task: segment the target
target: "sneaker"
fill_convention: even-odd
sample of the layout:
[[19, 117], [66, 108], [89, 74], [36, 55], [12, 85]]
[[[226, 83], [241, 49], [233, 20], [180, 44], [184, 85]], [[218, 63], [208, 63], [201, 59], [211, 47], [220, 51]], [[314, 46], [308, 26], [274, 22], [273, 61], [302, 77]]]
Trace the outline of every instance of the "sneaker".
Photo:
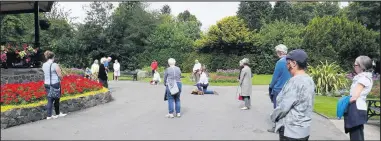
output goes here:
[[58, 118], [58, 116], [50, 116], [52, 117], [47, 117], [47, 120], [54, 119]]
[[169, 118], [174, 118], [174, 115], [172, 114], [167, 114], [166, 117]]
[[248, 110], [250, 108], [246, 107], [242, 107], [241, 110]]
[[60, 113], [58, 116], [59, 117], [63, 117], [67, 115], [67, 114]]
[[213, 91], [214, 95], [218, 95], [220, 94], [215, 91]]
[[176, 117], [181, 117], [181, 114], [179, 113], [177, 113]]
[[273, 126], [273, 128], [266, 130], [269, 132], [274, 133], [275, 132], [275, 128]]

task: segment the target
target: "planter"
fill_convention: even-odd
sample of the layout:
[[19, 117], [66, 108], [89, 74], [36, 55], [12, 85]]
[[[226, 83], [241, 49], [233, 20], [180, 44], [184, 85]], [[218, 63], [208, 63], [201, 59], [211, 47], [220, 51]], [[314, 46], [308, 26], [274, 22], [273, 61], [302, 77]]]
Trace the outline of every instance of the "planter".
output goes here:
[[[46, 119], [47, 115], [47, 112], [44, 104], [40, 106], [28, 108], [21, 108], [13, 109], [3, 112], [1, 112], [1, 129], [3, 129], [23, 124], [40, 120]], [[63, 101], [60, 102], [60, 110], [64, 113], [73, 112], [92, 107], [112, 101], [112, 97], [110, 92], [108, 90], [108, 92], [91, 95], [89, 96], [76, 98]], [[53, 109], [53, 115], [54, 113], [54, 107]]]

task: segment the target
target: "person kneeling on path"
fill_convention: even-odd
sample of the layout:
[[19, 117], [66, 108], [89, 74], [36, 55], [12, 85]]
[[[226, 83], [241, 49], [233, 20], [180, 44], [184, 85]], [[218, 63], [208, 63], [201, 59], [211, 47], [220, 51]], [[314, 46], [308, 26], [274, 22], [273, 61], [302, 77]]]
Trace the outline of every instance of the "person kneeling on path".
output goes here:
[[153, 78], [150, 83], [153, 85], [157, 85], [160, 81], [161, 83], [161, 80], [159, 72], [156, 70], [155, 71], [153, 77]]
[[292, 77], [288, 81], [281, 90], [277, 99], [277, 103], [276, 107], [271, 115], [271, 121], [276, 124], [275, 132], [279, 132], [279, 136], [280, 140], [308, 140], [310, 133], [310, 128], [312, 119], [313, 109], [313, 105], [315, 93], [315, 85], [313, 79], [304, 71], [307, 67], [307, 61], [308, 55], [302, 50], [294, 50], [286, 56], [287, 63], [287, 67]]
[[219, 94], [215, 91], [207, 90], [207, 88], [209, 85], [208, 81], [208, 77], [207, 72], [205, 66], [203, 66], [200, 70], [201, 72], [200, 79], [198, 83], [196, 85], [198, 89], [199, 92], [196, 94], [214, 94], [218, 95]]

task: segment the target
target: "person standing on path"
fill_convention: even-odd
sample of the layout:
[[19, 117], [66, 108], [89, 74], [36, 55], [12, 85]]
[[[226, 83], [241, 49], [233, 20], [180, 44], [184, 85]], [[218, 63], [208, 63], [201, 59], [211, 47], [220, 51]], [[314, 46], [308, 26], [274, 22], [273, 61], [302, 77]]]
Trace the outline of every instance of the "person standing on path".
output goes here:
[[[58, 64], [56, 63], [54, 63], [54, 59], [55, 55], [54, 53], [50, 51], [46, 51], [44, 54], [44, 55], [47, 60], [43, 65], [42, 67], [44, 74], [44, 86], [46, 90], [46, 91], [48, 94], [50, 90], [50, 86], [51, 86], [56, 89], [61, 89], [60, 80], [62, 80], [63, 77], [61, 73], [61, 70]], [[47, 111], [47, 118], [48, 120], [53, 118], [54, 119], [60, 117], [66, 116], [66, 114], [61, 113], [59, 108], [60, 98], [56, 98], [48, 97]], [[57, 115], [53, 116], [52, 117], [52, 112], [53, 102], [54, 104], [55, 114]]]
[[239, 95], [243, 97], [243, 100], [245, 104], [245, 106], [240, 109], [245, 110], [246, 110], [250, 109], [251, 105], [251, 101], [250, 97], [252, 93], [252, 75], [251, 68], [247, 65], [249, 65], [249, 59], [245, 58], [242, 60], [243, 68], [240, 75], [239, 83], [241, 90]]
[[201, 73], [200, 72], [201, 66], [201, 62], [200, 64], [198, 60], [195, 60], [195, 63], [193, 69], [193, 77], [197, 85], [197, 82], [199, 82], [200, 75]]
[[120, 65], [118, 61], [119, 60], [115, 60], [115, 63], [113, 64], [114, 74], [115, 80], [118, 81], [119, 80], [120, 72]]
[[355, 71], [357, 75], [353, 79], [353, 81], [350, 90], [351, 99], [350, 97], [350, 103], [347, 108], [348, 112], [344, 114], [344, 125], [345, 133], [349, 132], [350, 136], [350, 140], [364, 141], [364, 124], [368, 122], [367, 111], [367, 104], [366, 102], [367, 96], [371, 90], [373, 85], [372, 72], [372, 60], [367, 56], [360, 56], [356, 58], [353, 66]]
[[307, 67], [307, 61], [308, 55], [302, 50], [298, 49], [290, 52], [286, 57], [287, 63], [287, 67], [292, 77], [286, 83], [280, 92], [277, 98], [277, 103], [276, 107], [271, 115], [271, 121], [276, 124], [275, 132], [279, 132], [279, 137], [281, 141], [286, 140], [308, 140], [310, 133], [310, 128], [312, 119], [314, 98], [315, 94], [315, 85], [313, 79], [304, 71]]
[[108, 88], [107, 72], [105, 67], [104, 65], [107, 61], [107, 59], [105, 58], [101, 58], [101, 65], [99, 67], [98, 76], [99, 82], [104, 86], [102, 87]]
[[158, 64], [156, 60], [153, 60], [153, 62], [151, 64], [152, 76], [154, 76], [156, 69], [157, 71], [158, 65]]
[[[168, 107], [169, 113], [165, 117], [172, 118], [174, 117], [174, 113], [176, 111], [176, 117], [180, 117], [181, 109], [180, 101], [180, 97], [182, 89], [181, 75], [181, 71], [179, 67], [175, 66], [176, 62], [175, 59], [171, 58], [169, 60], [168, 58], [168, 63], [169, 67], [165, 70], [164, 77], [164, 83], [166, 87], [166, 94], [168, 101]], [[179, 92], [178, 93], [173, 95], [171, 94], [169, 89], [169, 85], [174, 85], [172, 84], [176, 83], [179, 90]], [[175, 107], [175, 111], [174, 110], [174, 105]]]
[[91, 69], [92, 77], [91, 75], [92, 80], [97, 80], [99, 69], [99, 63], [97, 59], [96, 59], [91, 67]]
[[[274, 71], [272, 78], [272, 80], [269, 86], [269, 94], [271, 101], [273, 103], [273, 107], [275, 110], [276, 106], [276, 99], [279, 93], [282, 89], [285, 83], [289, 80], [291, 76], [288, 70], [287, 69], [287, 63], [286, 58], [287, 52], [287, 48], [285, 45], [281, 44], [280, 44], [275, 47], [276, 55], [280, 58], [276, 63]], [[269, 132], [274, 132], [275, 130], [275, 124], [273, 124], [272, 128], [267, 130]]]

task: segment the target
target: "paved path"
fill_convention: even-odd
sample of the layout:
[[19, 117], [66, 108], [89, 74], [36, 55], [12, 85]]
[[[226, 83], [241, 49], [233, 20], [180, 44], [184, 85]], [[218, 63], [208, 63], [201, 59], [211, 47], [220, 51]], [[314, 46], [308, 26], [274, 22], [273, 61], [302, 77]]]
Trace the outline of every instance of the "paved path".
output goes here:
[[[192, 86], [184, 86], [181, 100], [183, 117], [179, 118], [169, 119], [165, 117], [167, 110], [167, 103], [163, 101], [163, 85], [155, 86], [140, 82], [119, 81], [110, 83], [115, 100], [109, 103], [84, 110], [72, 113], [63, 118], [52, 120], [44, 120], [22, 125], [0, 131], [3, 140], [12, 139], [17, 140], [21, 139], [36, 140], [82, 140], [86, 139], [90, 140], [106, 139], [110, 140], [143, 139], [177, 139], [209, 140], [213, 139], [220, 140], [257, 140], [261, 139], [274, 140], [278, 139], [278, 135], [266, 131], [269, 127], [269, 115], [272, 108], [270, 101], [266, 94], [267, 87], [263, 86], [253, 86], [252, 110], [244, 111], [239, 109], [241, 103], [236, 100], [235, 93], [235, 87], [212, 87], [210, 88], [218, 91], [220, 95], [210, 95], [198, 96], [189, 94], [194, 87]], [[344, 140], [348, 138], [328, 120], [314, 114], [310, 140]]]

